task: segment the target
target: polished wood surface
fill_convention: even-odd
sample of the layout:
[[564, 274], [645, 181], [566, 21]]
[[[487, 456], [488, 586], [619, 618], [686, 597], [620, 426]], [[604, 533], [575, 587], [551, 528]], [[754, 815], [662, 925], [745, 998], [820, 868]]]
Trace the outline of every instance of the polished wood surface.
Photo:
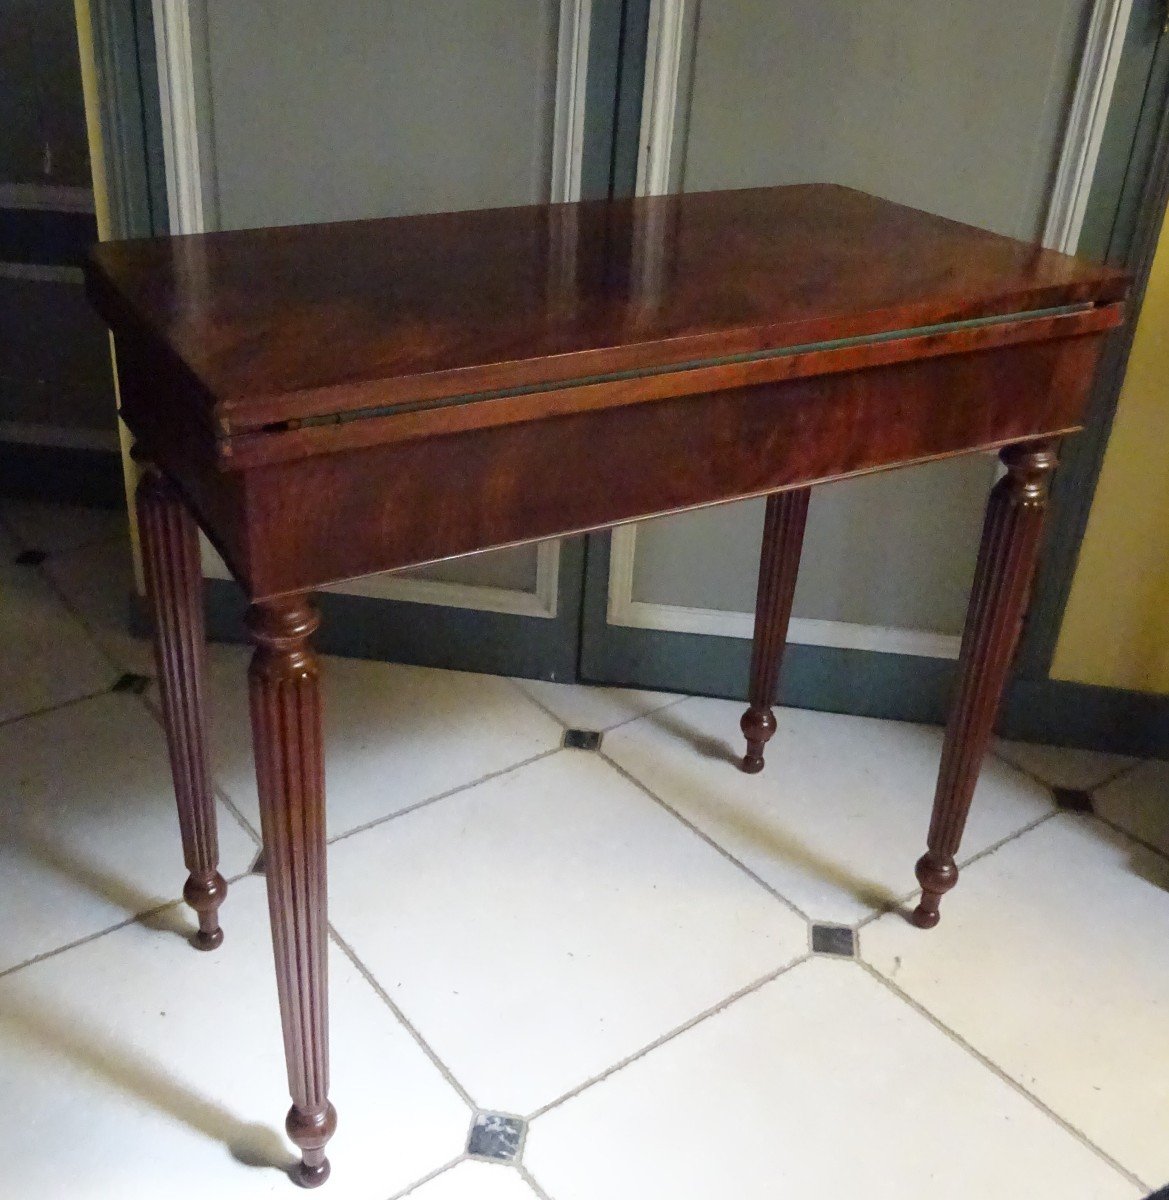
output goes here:
[[192, 526], [174, 514], [179, 494], [246, 592], [255, 651], [249, 678], [274, 949], [292, 1105], [286, 1128], [304, 1155], [296, 1177], [307, 1186], [323, 1182], [335, 1114], [328, 1098], [324, 777], [318, 668], [309, 642], [318, 621], [305, 596], [320, 585], [448, 557], [751, 496], [768, 496], [743, 769], [763, 767], [810, 486], [869, 472], [999, 447], [1008, 473], [991, 498], [925, 856], [917, 866], [923, 893], [914, 921], [931, 926], [957, 876], [955, 857], [1027, 597], [1056, 440], [1080, 428], [1104, 336], [1122, 319], [1124, 275], [841, 188], [812, 185], [617, 202], [525, 208], [122, 243], [99, 247], [87, 273], [89, 292], [115, 332], [123, 417], [158, 470], [142, 493], [166, 712], [181, 812], [206, 790], [192, 784], [205, 736], [193, 647], [199, 639]]
[[145, 462], [135, 498], [147, 595], [153, 623], [157, 675], [177, 805], [184, 859], [189, 873], [182, 895], [198, 916], [199, 928], [192, 941], [197, 948], [211, 951], [224, 940], [217, 913], [227, 893], [227, 884], [218, 870], [217, 818], [208, 760], [204, 673], [205, 645], [201, 566], [197, 528], [175, 488], [153, 465]]
[[748, 690], [749, 707], [741, 721], [741, 728], [747, 742], [746, 752], [741, 762], [741, 769], [748, 774], [758, 773], [764, 766], [763, 749], [777, 728], [772, 707], [776, 699], [784, 649], [786, 643], [811, 492], [811, 488], [796, 488], [769, 496], [767, 500], [761, 550], [750, 675]]
[[110, 322], [166, 344], [180, 360], [212, 426], [224, 436], [293, 419], [337, 415], [376, 406], [417, 404], [632, 370], [638, 372], [708, 359], [1070, 305], [1118, 300], [1126, 287], [1122, 274], [841, 187], [807, 185], [218, 233], [107, 244], [95, 250], [90, 292]]
[[330, 1168], [324, 1149], [336, 1126], [336, 1112], [328, 1100], [329, 1074], [328, 1042], [326, 836], [322, 724], [319, 671], [310, 640], [320, 621], [316, 611], [303, 597], [251, 607], [247, 623], [256, 647], [248, 672], [251, 716], [278, 993], [292, 1105], [286, 1118], [286, 1131], [304, 1155], [294, 1175], [301, 1185], [312, 1188], [326, 1182]]
[[924, 891], [912, 919], [920, 928], [931, 928], [938, 923], [940, 898], [957, 884], [958, 870], [955, 862], [981, 764], [992, 736], [995, 719], [1021, 629], [1036, 564], [1052, 476], [1058, 461], [1052, 442], [1042, 441], [1009, 447], [1000, 454], [1008, 473], [996, 484], [990, 496], [959, 659], [958, 684], [947, 727], [928, 838], [928, 850], [916, 865], [916, 875]]

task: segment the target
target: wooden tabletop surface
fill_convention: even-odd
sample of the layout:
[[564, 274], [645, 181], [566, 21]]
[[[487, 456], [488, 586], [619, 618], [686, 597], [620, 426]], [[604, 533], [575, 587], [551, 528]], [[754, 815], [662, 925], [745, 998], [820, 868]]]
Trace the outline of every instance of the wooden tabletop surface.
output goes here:
[[220, 427], [229, 432], [378, 405], [411, 405], [624, 372], [640, 372], [849, 338], [868, 338], [967, 320], [1118, 300], [1127, 288], [1124, 274], [834, 185], [802, 185], [602, 202], [536, 206], [104, 243], [94, 249], [88, 275], [91, 296], [111, 326], [177, 352]]

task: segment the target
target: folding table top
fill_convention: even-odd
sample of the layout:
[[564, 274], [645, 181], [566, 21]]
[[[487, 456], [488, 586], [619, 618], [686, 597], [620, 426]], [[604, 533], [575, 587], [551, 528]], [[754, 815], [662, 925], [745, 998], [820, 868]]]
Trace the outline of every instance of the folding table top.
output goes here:
[[160, 393], [158, 403], [198, 403], [221, 439], [272, 429], [506, 400], [536, 392], [592, 391], [588, 386], [719, 367], [731, 372], [781, 359], [790, 378], [793, 358], [839, 348], [997, 327], [1077, 313], [1124, 298], [1125, 274], [834, 185], [813, 184], [259, 229], [106, 243], [94, 248], [88, 272], [89, 295], [115, 330], [178, 358], [191, 380], [179, 401]]

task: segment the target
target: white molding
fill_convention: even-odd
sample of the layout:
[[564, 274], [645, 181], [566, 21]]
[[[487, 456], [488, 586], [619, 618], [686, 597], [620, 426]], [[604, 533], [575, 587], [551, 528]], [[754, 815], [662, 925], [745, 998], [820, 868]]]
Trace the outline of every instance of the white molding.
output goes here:
[[95, 207], [93, 189], [89, 187], [36, 183], [0, 183], [0, 208], [8, 208], [77, 213], [94, 213]]
[[[637, 524], [615, 527], [611, 537], [609, 584], [606, 620], [609, 625], [751, 640], [754, 633], [754, 614], [750, 613], [645, 602], [633, 599], [633, 572], [636, 550]], [[961, 638], [930, 631], [801, 618], [790, 620], [787, 642], [791, 643], [834, 647], [947, 659], [957, 659]]]
[[589, 44], [590, 36], [592, 0], [561, 0], [559, 24], [553, 138], [551, 197], [553, 203], [571, 202], [580, 199]]
[[[321, 590], [381, 599], [468, 609], [547, 619], [556, 618], [558, 607], [559, 544], [556, 539], [538, 542], [535, 589], [531, 592], [498, 587], [405, 577], [395, 572], [367, 576], [331, 585]], [[231, 579], [231, 573], [207, 539], [201, 535], [201, 556], [204, 577]]]
[[694, 0], [651, 0], [648, 29], [637, 176], [637, 194], [642, 195], [662, 195], [671, 190], [671, 170], [682, 74], [682, 57], [688, 40], [686, 35], [696, 7]]
[[535, 590], [531, 592], [483, 585], [404, 577], [394, 573], [371, 576], [330, 586], [325, 590], [354, 595], [361, 595], [383, 599], [461, 608], [546, 619], [556, 618], [558, 602], [559, 541], [551, 540], [538, 543]]
[[187, 0], [152, 0], [170, 226], [171, 234], [202, 233], [204, 225], [194, 64], [192, 53], [190, 14]]
[[1089, 26], [1042, 239], [1045, 246], [1068, 253], [1076, 253], [1132, 9], [1132, 0], [1096, 0]]

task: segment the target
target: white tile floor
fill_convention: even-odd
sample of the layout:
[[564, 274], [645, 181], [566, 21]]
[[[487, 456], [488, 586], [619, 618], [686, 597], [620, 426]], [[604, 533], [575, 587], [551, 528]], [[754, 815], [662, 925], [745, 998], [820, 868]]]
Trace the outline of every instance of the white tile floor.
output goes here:
[[[962, 857], [966, 864], [937, 931], [915, 931], [896, 910], [912, 899], [912, 865], [922, 848], [940, 740], [933, 728], [786, 710], [761, 777], [735, 771], [740, 704], [331, 660], [327, 672], [331, 857], [333, 1096], [341, 1115], [326, 1194], [340, 1200], [747, 1200], [844, 1198], [1142, 1198], [1169, 1180], [1169, 765], [1002, 742], [984, 768]], [[0, 1085], [7, 1102], [0, 1194], [22, 1200], [293, 1196], [282, 1119], [287, 1104], [261, 879], [247, 873], [257, 848], [241, 649], [214, 647], [210, 659], [223, 872], [233, 879], [221, 950], [199, 955], [184, 942], [194, 923], [177, 898], [184, 878], [163, 741], [151, 691], [111, 690], [121, 674], [152, 671], [148, 650], [123, 628], [130, 566], [120, 523], [104, 514], [12, 503], [0, 509]], [[467, 1156], [474, 1123], [521, 1139], [511, 1166]], [[810, 922], [849, 926], [857, 958], [810, 953]], [[605, 731], [599, 754], [559, 748], [565, 726]], [[1098, 817], [1057, 808], [1051, 788], [1089, 792]], [[27, 550], [45, 551], [42, 563], [14, 563]]]

